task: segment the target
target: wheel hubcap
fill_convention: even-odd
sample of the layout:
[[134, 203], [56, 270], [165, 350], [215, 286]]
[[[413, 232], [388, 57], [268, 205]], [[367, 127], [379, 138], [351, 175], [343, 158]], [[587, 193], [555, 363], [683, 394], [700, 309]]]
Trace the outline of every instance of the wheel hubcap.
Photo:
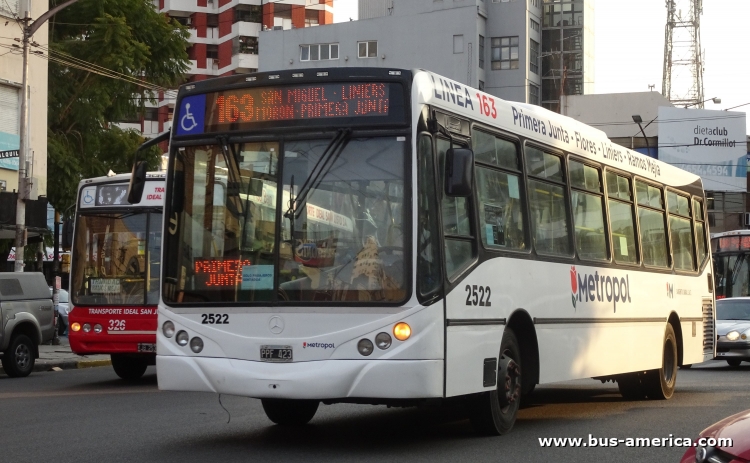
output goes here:
[[500, 405], [504, 412], [511, 406], [518, 401], [521, 391], [521, 375], [520, 366], [511, 358], [504, 355], [500, 360], [500, 376], [501, 382], [498, 386], [498, 396]]
[[31, 353], [27, 346], [21, 343], [15, 350], [15, 355], [16, 363], [19, 368], [23, 370], [29, 366], [31, 359]]

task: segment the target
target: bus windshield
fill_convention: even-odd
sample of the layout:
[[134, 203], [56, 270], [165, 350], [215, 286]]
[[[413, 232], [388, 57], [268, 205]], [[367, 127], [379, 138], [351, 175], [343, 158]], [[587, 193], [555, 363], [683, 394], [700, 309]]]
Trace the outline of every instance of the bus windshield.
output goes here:
[[80, 214], [77, 218], [72, 260], [72, 268], [71, 297], [74, 305], [157, 305], [159, 296], [158, 289], [162, 216], [160, 212], [144, 212]]
[[750, 259], [747, 253], [741, 253], [723, 254], [713, 255], [714, 270], [716, 274], [716, 297], [721, 298], [742, 297], [750, 295]]
[[170, 215], [179, 217], [174, 231], [170, 228], [164, 244], [175, 259], [165, 263], [164, 301], [171, 303], [208, 302], [365, 302], [394, 303], [405, 300], [407, 284], [404, 247], [406, 240], [404, 200], [408, 197], [404, 181], [407, 144], [405, 137], [353, 138], [341, 131], [333, 138], [231, 144], [226, 146], [205, 145], [182, 148], [175, 152], [171, 208]]

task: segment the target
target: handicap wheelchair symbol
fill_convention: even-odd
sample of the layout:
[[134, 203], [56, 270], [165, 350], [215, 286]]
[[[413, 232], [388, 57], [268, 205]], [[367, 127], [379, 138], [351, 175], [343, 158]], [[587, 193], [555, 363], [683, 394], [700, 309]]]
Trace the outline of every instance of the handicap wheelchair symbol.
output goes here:
[[94, 197], [91, 194], [90, 190], [86, 190], [84, 197], [82, 198], [84, 203], [86, 204], [90, 204], [94, 201]]
[[198, 124], [195, 119], [193, 115], [190, 111], [190, 103], [185, 103], [185, 113], [181, 119], [180, 123], [182, 128], [184, 132], [189, 132], [199, 125]]

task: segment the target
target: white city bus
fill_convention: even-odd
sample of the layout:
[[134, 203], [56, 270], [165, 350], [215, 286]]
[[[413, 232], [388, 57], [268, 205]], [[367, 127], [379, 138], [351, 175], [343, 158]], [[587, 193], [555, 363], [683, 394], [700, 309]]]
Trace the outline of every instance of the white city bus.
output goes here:
[[697, 363], [713, 357], [713, 296], [703, 190], [699, 177], [611, 143], [602, 132], [536, 106], [504, 101], [429, 72], [364, 68], [338, 68], [239, 75], [193, 83], [180, 88], [170, 147], [157, 350], [158, 383], [161, 390], [204, 391], [260, 398], [269, 419], [278, 424], [303, 424], [313, 417], [320, 403], [418, 404], [429, 398], [464, 398], [474, 426], [482, 433], [501, 434], [512, 428], [521, 398], [538, 384], [590, 377], [616, 380], [626, 398], [667, 399], [674, 391], [678, 365]]

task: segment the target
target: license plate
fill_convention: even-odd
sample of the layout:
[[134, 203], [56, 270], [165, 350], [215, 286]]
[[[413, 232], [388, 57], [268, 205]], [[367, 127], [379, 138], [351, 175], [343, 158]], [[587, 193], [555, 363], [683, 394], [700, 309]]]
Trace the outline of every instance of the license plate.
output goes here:
[[291, 346], [271, 346], [265, 345], [260, 347], [260, 361], [279, 362], [291, 362], [293, 359], [292, 350]]
[[156, 344], [152, 343], [138, 343], [138, 352], [151, 353], [155, 353], [156, 351]]

